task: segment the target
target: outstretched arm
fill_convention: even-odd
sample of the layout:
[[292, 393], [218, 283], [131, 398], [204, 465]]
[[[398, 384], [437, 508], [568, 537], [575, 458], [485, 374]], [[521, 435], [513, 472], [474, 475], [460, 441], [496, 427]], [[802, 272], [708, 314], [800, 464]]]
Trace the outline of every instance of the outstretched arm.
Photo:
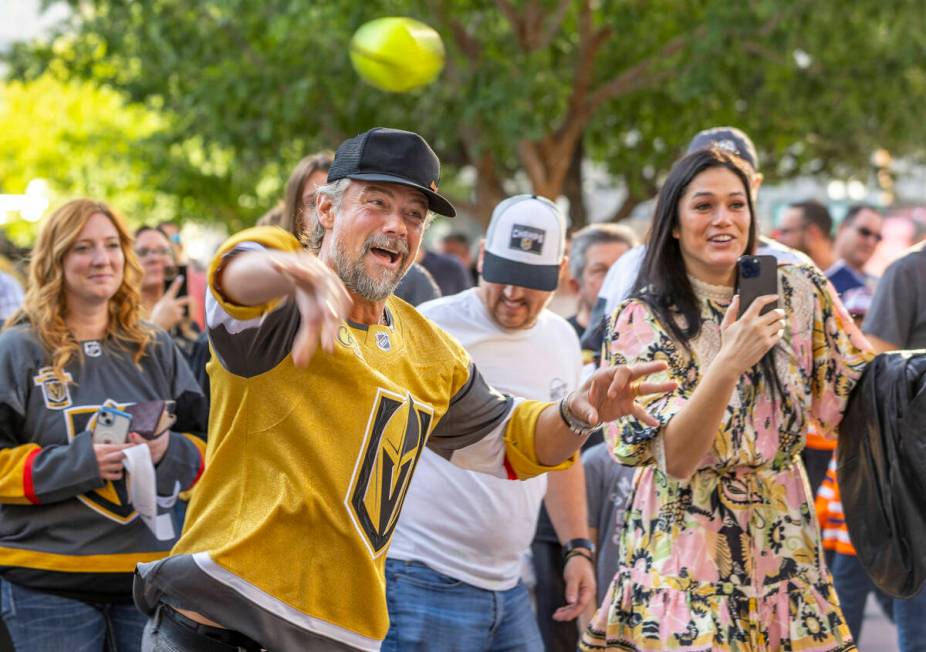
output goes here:
[[[636, 396], [673, 391], [676, 387], [676, 382], [646, 382], [646, 376], [666, 369], [666, 364], [660, 360], [631, 366], [622, 365], [600, 369], [587, 379], [581, 388], [564, 399], [569, 412], [586, 425], [593, 427], [631, 414], [647, 425], [656, 426], [659, 422], [635, 402]], [[574, 453], [587, 438], [588, 434], [578, 435], [569, 429], [560, 412], [560, 403], [549, 406], [539, 415], [535, 432], [535, 451], [537, 459], [541, 464], [551, 466], [557, 465]]]
[[300, 312], [301, 326], [293, 344], [293, 360], [296, 366], [307, 366], [319, 342], [325, 350], [333, 350], [338, 329], [350, 310], [351, 300], [342, 283], [335, 273], [315, 256], [305, 252], [289, 252], [263, 250], [244, 252], [232, 257], [222, 269], [215, 285], [230, 302], [243, 306], [256, 306], [285, 297], [291, 297]]

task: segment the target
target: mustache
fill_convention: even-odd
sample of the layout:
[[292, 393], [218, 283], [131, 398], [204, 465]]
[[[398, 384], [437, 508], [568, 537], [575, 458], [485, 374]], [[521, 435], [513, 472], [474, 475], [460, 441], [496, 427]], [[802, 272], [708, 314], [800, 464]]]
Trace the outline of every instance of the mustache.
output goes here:
[[375, 234], [368, 239], [364, 245], [365, 249], [364, 253], [368, 253], [373, 248], [383, 248], [395, 251], [406, 258], [409, 254], [409, 247], [407, 242], [403, 239], [390, 237], [383, 234]]

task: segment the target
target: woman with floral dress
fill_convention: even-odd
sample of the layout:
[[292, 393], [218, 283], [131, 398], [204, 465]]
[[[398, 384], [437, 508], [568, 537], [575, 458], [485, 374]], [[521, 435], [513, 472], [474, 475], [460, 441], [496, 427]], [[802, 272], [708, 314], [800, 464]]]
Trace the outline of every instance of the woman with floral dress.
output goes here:
[[[629, 418], [610, 424], [608, 436], [618, 461], [638, 468], [621, 538], [621, 560], [606, 599], [582, 638], [581, 650], [772, 650], [839, 651], [855, 649], [823, 561], [811, 494], [799, 455], [809, 426], [831, 434], [840, 421], [847, 397], [870, 357], [868, 346], [816, 267], [782, 264], [778, 268], [779, 295], [758, 298], [738, 319], [739, 299], [734, 293], [737, 257], [755, 250], [756, 228], [747, 174], [737, 158], [717, 150], [695, 152], [675, 164], [660, 193], [648, 248], [634, 293], [613, 315], [605, 347], [609, 365], [666, 360], [668, 379], [679, 382], [677, 391], [641, 401], [662, 425], [649, 428]], [[760, 309], [777, 299], [779, 308], [762, 315]]]

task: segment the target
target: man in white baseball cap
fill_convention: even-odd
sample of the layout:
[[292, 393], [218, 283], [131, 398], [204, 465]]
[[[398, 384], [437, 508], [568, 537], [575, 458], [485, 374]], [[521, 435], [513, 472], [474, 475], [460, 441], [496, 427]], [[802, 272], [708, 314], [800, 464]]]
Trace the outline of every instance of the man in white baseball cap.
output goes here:
[[[557, 601], [556, 620], [573, 620], [594, 597], [594, 547], [588, 537], [583, 469], [578, 462], [570, 469], [516, 482], [461, 469], [425, 449], [410, 486], [386, 561], [387, 595], [391, 626], [382, 651], [410, 649], [536, 650], [544, 647], [527, 591], [521, 579], [521, 562], [534, 536], [541, 502], [545, 501], [568, 559], [564, 567], [565, 595], [550, 596]], [[504, 393], [539, 400], [560, 400], [580, 385], [581, 357], [577, 335], [567, 321], [545, 308], [557, 286], [560, 271], [565, 265], [565, 219], [553, 202], [533, 195], [518, 195], [497, 205], [479, 255], [483, 281], [479, 287], [419, 305], [419, 311], [459, 340], [491, 385]]]

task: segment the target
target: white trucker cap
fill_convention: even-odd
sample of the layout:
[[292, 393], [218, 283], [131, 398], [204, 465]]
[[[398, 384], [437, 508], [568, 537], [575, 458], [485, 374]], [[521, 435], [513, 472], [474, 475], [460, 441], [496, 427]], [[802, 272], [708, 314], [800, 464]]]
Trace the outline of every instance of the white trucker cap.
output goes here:
[[509, 285], [515, 285], [543, 291], [552, 291], [557, 288], [561, 263], [565, 254], [566, 221], [563, 215], [554, 203], [546, 198], [525, 194], [511, 197], [498, 204], [493, 212], [486, 239], [482, 270], [483, 278], [488, 282]]

